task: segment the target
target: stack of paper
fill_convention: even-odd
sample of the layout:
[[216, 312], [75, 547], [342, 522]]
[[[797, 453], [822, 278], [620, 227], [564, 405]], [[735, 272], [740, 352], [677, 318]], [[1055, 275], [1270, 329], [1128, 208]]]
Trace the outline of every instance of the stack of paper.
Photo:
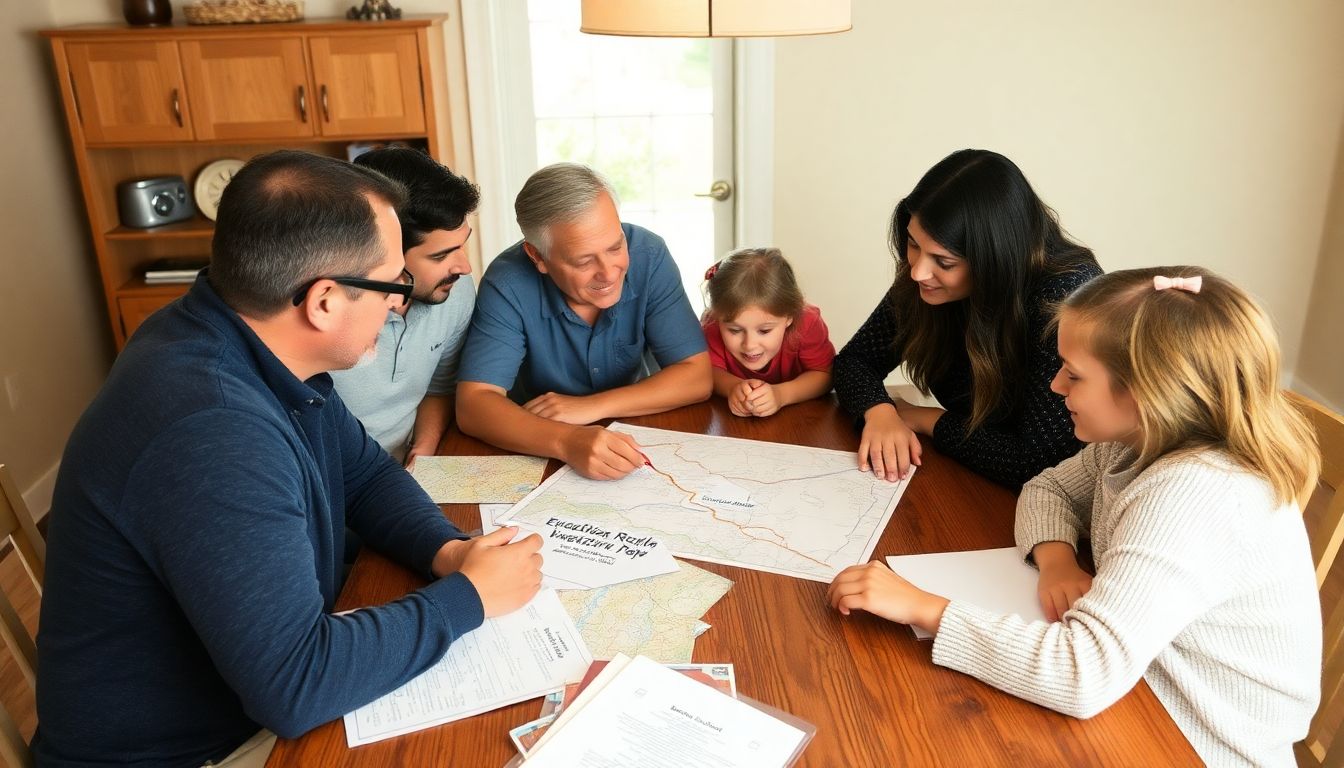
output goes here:
[[186, 258], [167, 258], [157, 260], [146, 266], [144, 274], [145, 283], [149, 285], [177, 283], [189, 283], [194, 282], [200, 270], [208, 265], [206, 259]]
[[[553, 692], [544, 697], [539, 718], [510, 730], [510, 737], [520, 754], [525, 758], [566, 706], [575, 700], [610, 662], [601, 660], [593, 662], [582, 681], [566, 685], [562, 690]], [[665, 664], [667, 668], [709, 686], [729, 696], [736, 697], [737, 693], [733, 664], [689, 664]]]
[[812, 725], [754, 702], [725, 694], [716, 683], [707, 684], [644, 657], [630, 658], [620, 654], [603, 667], [555, 718], [539, 738], [531, 738], [525, 761], [534, 768], [584, 765], [643, 766], [649, 768], [770, 768], [793, 765], [816, 730]]
[[352, 747], [435, 726], [550, 693], [583, 676], [593, 659], [553, 590], [542, 590], [529, 604], [512, 613], [486, 620], [483, 625], [455, 641], [440, 661], [402, 687], [344, 716], [348, 745]]

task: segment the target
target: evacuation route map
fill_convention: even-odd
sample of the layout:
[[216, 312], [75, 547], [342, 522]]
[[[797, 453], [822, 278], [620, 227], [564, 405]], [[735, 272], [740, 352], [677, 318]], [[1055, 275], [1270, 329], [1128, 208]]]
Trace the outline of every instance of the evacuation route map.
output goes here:
[[840, 569], [868, 560], [910, 478], [893, 484], [858, 470], [854, 453], [749, 440], [692, 434], [613, 423], [609, 429], [633, 435], [651, 463], [618, 481], [592, 481], [564, 466], [512, 508], [507, 518], [543, 526], [552, 514], [651, 532], [680, 556], [829, 583]]

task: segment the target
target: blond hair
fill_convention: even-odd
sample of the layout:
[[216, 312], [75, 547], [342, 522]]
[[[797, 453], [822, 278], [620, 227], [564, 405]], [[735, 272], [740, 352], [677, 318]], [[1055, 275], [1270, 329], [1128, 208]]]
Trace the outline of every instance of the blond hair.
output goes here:
[[721, 322], [730, 322], [749, 306], [757, 306], [772, 315], [796, 320], [804, 311], [806, 304], [792, 268], [778, 248], [743, 248], [730, 253], [721, 261], [711, 267], [706, 274], [707, 307], [706, 318]]
[[[1213, 448], [1222, 450], [1247, 469], [1267, 479], [1281, 504], [1293, 500], [1318, 477], [1320, 461], [1313, 429], [1279, 389], [1280, 352], [1276, 334], [1267, 314], [1248, 294], [1222, 278], [1199, 267], [1177, 266], [1111, 272], [1087, 283], [1064, 300], [1061, 311], [1085, 326], [1082, 336], [1090, 353], [1110, 372], [1113, 388], [1127, 388], [1137, 404], [1140, 426], [1139, 467], [1145, 467], [1166, 454]], [[1202, 287], [1198, 294], [1173, 288], [1157, 291], [1153, 277], [1201, 277]]]

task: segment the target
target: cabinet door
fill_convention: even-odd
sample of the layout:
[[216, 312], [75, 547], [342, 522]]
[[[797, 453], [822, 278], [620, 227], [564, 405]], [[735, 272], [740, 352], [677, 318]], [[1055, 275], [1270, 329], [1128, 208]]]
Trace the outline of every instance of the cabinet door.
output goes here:
[[[124, 339], [129, 339], [138, 327], [147, 319], [158, 310], [176, 299], [177, 295], [164, 295], [160, 296], [136, 297], [118, 297], [117, 302], [124, 334]], [[183, 286], [183, 293], [188, 286]]]
[[414, 33], [374, 34], [313, 36], [309, 38], [309, 50], [312, 63], [314, 84], [318, 91], [319, 129], [323, 136], [362, 136], [424, 132], [425, 118], [421, 86], [421, 75], [417, 39]]
[[188, 106], [175, 42], [121, 42], [70, 43], [66, 48], [79, 116], [87, 143], [109, 143], [187, 141], [193, 137]]
[[183, 70], [193, 105], [193, 120], [197, 139], [238, 139], [306, 137], [313, 135], [313, 99], [308, 84], [302, 37], [286, 38], [193, 40], [180, 43]]

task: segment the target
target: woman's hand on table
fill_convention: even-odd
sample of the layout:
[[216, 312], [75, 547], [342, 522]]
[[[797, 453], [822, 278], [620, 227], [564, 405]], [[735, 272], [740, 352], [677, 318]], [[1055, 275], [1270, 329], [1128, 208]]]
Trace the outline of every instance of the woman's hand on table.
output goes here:
[[868, 409], [864, 415], [865, 423], [862, 431], [858, 457], [860, 471], [872, 471], [874, 475], [893, 482], [908, 477], [911, 465], [918, 466], [921, 462], [922, 447], [914, 431], [905, 423], [895, 405], [888, 403], [881, 403]]
[[937, 633], [944, 610], [950, 601], [942, 597], [921, 590], [894, 572], [878, 559], [865, 564], [850, 566], [839, 573], [828, 588], [827, 597], [829, 603], [842, 614], [848, 616], [853, 610], [862, 610], [895, 622], [914, 625], [930, 633]]

